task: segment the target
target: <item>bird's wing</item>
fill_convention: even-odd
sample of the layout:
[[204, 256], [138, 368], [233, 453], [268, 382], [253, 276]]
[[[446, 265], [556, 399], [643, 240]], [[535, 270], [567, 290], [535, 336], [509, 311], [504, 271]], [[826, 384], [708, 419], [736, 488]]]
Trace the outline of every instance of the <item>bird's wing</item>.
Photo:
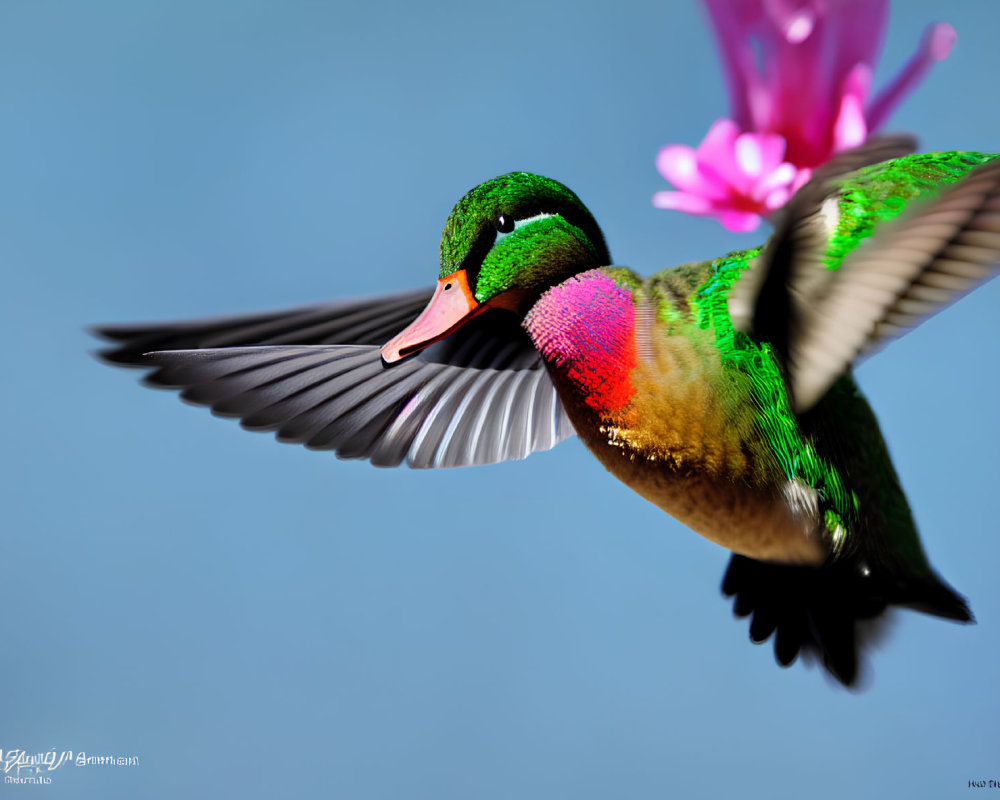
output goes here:
[[432, 291], [416, 290], [408, 292], [266, 312], [156, 323], [114, 324], [95, 327], [92, 332], [114, 344], [98, 355], [106, 362], [126, 366], [150, 367], [146, 354], [153, 351], [232, 347], [251, 345], [382, 344], [411, 322], [430, 301]]
[[275, 431], [279, 440], [335, 451], [340, 457], [368, 459], [377, 466], [449, 467], [491, 463], [524, 457], [534, 451], [548, 449], [574, 432], [538, 354], [513, 315], [499, 310], [486, 311], [444, 340], [394, 366], [383, 365], [379, 346], [409, 324], [429, 301], [429, 292], [415, 293], [266, 314], [154, 325], [104, 326], [95, 331], [118, 345], [100, 354], [106, 361], [152, 369], [144, 381], [149, 385], [182, 390], [182, 399], [210, 407], [218, 415], [238, 417], [248, 430]]
[[762, 298], [778, 307], [785, 294], [783, 290], [788, 278], [784, 271], [791, 268], [792, 257], [823, 247], [826, 243], [824, 226], [806, 224], [827, 199], [837, 193], [839, 179], [860, 169], [914, 153], [917, 141], [910, 135], [873, 136], [859, 147], [836, 154], [832, 159], [814, 170], [810, 180], [771, 218], [775, 231], [762, 255], [743, 273], [731, 290], [728, 303], [731, 319], [738, 330], [753, 334], [755, 325], [764, 331], [762, 338], [779, 333], [781, 325], [769, 324], [785, 318], [781, 308], [763, 308], [755, 320]]
[[952, 153], [912, 157], [864, 169], [845, 178], [828, 178], [809, 184], [790, 202], [786, 218], [751, 270], [755, 273], [742, 292], [734, 293], [734, 323], [757, 339], [771, 342], [782, 359], [795, 409], [800, 414], [812, 407], [855, 361], [872, 353], [992, 277], [1000, 264], [1000, 161], [978, 154]]

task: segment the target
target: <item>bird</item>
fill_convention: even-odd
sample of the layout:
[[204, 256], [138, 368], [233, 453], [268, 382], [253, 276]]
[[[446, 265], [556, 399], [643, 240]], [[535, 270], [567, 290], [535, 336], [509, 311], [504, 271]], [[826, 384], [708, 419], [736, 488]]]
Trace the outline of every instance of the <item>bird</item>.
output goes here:
[[444, 225], [435, 288], [270, 312], [174, 322], [101, 325], [92, 330], [111, 344], [98, 354], [107, 363], [144, 368], [146, 385], [181, 390], [181, 398], [279, 439], [385, 467], [448, 468], [524, 458], [576, 434], [605, 469], [645, 499], [732, 554], [721, 587], [756, 644], [773, 638], [775, 660], [787, 667], [801, 655], [846, 687], [857, 687], [864, 655], [890, 609], [903, 607], [957, 622], [974, 621], [967, 602], [932, 569], [873, 411], [852, 376], [853, 365], [995, 275], [1000, 259], [1000, 155], [959, 151], [917, 154], [909, 136], [874, 138], [822, 165], [784, 207], [766, 244], [660, 271], [647, 278], [613, 263], [600, 226], [578, 196], [557, 180], [526, 172], [511, 172], [480, 184], [459, 199]]

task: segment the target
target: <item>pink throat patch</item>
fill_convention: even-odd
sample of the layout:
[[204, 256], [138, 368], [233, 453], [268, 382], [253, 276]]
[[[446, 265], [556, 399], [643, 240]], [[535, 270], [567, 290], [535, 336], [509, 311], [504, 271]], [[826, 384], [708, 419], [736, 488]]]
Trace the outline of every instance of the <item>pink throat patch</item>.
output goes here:
[[573, 277], [547, 291], [526, 316], [524, 326], [547, 362], [575, 387], [586, 404], [600, 412], [617, 412], [626, 406], [635, 391], [631, 381], [631, 373], [639, 361], [635, 336], [635, 310], [631, 292], [619, 286], [602, 270], [592, 270]]

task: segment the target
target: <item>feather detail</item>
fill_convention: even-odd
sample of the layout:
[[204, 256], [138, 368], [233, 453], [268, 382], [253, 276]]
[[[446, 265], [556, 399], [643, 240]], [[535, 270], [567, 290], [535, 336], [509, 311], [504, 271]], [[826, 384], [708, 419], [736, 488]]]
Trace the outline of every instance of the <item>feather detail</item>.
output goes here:
[[819, 175], [787, 206], [785, 218], [753, 267], [736, 286], [729, 306], [735, 325], [755, 338], [773, 344], [781, 359], [796, 413], [805, 413], [859, 359], [869, 355], [993, 276], [1000, 264], [1000, 161], [994, 156], [976, 153], [937, 153], [900, 158], [840, 176]]
[[238, 417], [249, 431], [274, 431], [279, 441], [302, 444], [311, 449], [334, 450], [340, 458], [367, 458], [376, 466], [451, 467], [525, 458], [531, 452], [548, 449], [575, 432], [539, 356], [512, 313], [490, 309], [447, 338], [393, 367], [384, 366], [377, 346], [409, 324], [425, 306], [430, 293], [420, 291], [281, 311], [177, 322], [104, 326], [95, 331], [115, 345], [99, 354], [108, 362], [149, 369], [145, 384], [156, 387], [181, 389], [184, 401], [209, 406], [220, 416]]
[[618, 285], [615, 280], [602, 270], [592, 270], [573, 277], [546, 292], [530, 311], [523, 324], [547, 363], [577, 389], [587, 405], [598, 411], [615, 412], [627, 405], [635, 390], [630, 377], [638, 362], [638, 350], [635, 337], [636, 314], [631, 291]]
[[148, 362], [157, 369], [148, 379], [156, 385], [182, 389], [183, 400], [211, 407], [216, 414], [240, 418], [245, 429], [275, 432], [279, 441], [302, 444], [311, 449], [336, 451], [339, 457], [369, 459], [377, 466], [396, 466], [405, 460], [410, 467], [435, 468], [494, 463], [524, 457], [534, 451], [548, 449], [574, 432], [543, 369], [509, 370], [489, 365], [470, 368], [413, 357], [389, 369], [383, 365], [378, 347], [353, 345], [224, 348], [151, 353]]

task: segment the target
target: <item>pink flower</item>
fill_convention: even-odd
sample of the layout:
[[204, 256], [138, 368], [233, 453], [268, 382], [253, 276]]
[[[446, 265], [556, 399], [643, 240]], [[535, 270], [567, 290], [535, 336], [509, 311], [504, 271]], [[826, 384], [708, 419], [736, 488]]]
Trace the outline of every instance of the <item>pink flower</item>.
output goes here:
[[934, 61], [946, 58], [957, 35], [949, 24], [929, 25], [915, 54], [901, 72], [869, 103], [868, 98], [872, 74], [882, 44], [888, 13], [888, 0], [705, 0], [719, 41], [731, 103], [731, 118], [717, 121], [696, 151], [678, 144], [662, 148], [657, 159], [658, 170], [680, 191], [657, 192], [653, 201], [656, 206], [715, 216], [730, 230], [754, 230], [762, 217], [780, 207], [808, 177], [811, 170], [839, 151], [861, 144], [887, 117], [903, 97], [917, 85]]
[[716, 215], [727, 229], [739, 232], [753, 231], [758, 226], [761, 216], [781, 207], [808, 178], [811, 172], [809, 168], [799, 169], [784, 159], [787, 144], [782, 136], [775, 134], [739, 133], [736, 123], [728, 119], [721, 119], [713, 124], [701, 145], [695, 150], [683, 145], [673, 145], [662, 148], [657, 157], [657, 168], [681, 191], [661, 191], [653, 196], [655, 207], [675, 209], [698, 215]]

